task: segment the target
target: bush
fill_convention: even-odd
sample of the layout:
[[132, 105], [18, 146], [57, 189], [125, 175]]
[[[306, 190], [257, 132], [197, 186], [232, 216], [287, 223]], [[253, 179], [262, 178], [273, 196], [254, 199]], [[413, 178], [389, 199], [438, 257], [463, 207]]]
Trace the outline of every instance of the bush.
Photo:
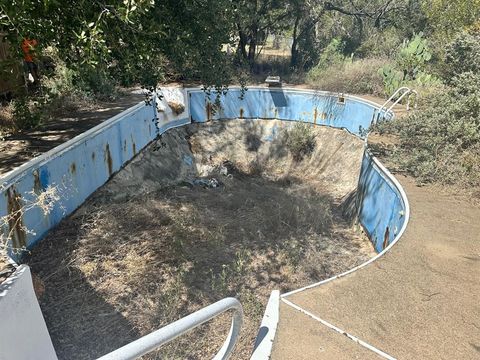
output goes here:
[[388, 28], [381, 31], [366, 29], [367, 33], [364, 40], [361, 44], [355, 51], [355, 55], [361, 58], [373, 57], [378, 58], [393, 58], [402, 44], [402, 36], [398, 34], [396, 29], [392, 28]]
[[307, 75], [307, 82], [312, 86], [321, 90], [344, 93], [363, 94], [369, 94], [381, 96], [384, 92], [384, 88], [382, 78], [378, 72], [378, 69], [388, 64], [388, 60], [381, 58], [369, 58], [371, 59], [352, 60], [343, 61], [330, 66], [324, 69], [317, 67], [313, 68]]
[[447, 46], [445, 64], [446, 62], [446, 77], [447, 79], [466, 72], [471, 72], [480, 73], [480, 30], [476, 30], [471, 32], [463, 32], [451, 43]]
[[301, 123], [297, 123], [290, 129], [286, 133], [286, 145], [295, 161], [300, 161], [306, 156], [312, 153], [315, 147], [315, 135], [313, 134], [312, 127], [309, 125]]
[[434, 85], [438, 82], [437, 78], [426, 71], [427, 63], [432, 59], [432, 53], [430, 52], [427, 40], [423, 38], [423, 34], [420, 33], [413, 36], [409, 41], [405, 41], [395, 57], [395, 62], [384, 66], [379, 69], [379, 74], [382, 76], [386, 95], [392, 95], [399, 87], [406, 86], [414, 87]]
[[480, 73], [466, 72], [454, 78], [451, 86], [445, 92], [437, 93], [422, 112], [415, 113], [407, 118], [390, 123], [383, 123], [378, 126], [381, 131], [399, 134], [400, 142], [393, 155], [402, 168], [418, 178], [422, 182], [437, 182], [445, 184], [457, 184], [465, 188], [480, 186]]
[[116, 83], [110, 76], [106, 69], [89, 67], [88, 65], [80, 69], [74, 83], [78, 88], [80, 90], [101, 100], [111, 100], [117, 97]]
[[26, 98], [20, 98], [12, 101], [12, 105], [13, 109], [12, 114], [14, 121], [14, 130], [19, 131], [24, 130], [28, 130], [36, 127], [41, 124], [42, 118], [42, 113], [41, 113], [43, 102], [36, 100], [30, 100]]

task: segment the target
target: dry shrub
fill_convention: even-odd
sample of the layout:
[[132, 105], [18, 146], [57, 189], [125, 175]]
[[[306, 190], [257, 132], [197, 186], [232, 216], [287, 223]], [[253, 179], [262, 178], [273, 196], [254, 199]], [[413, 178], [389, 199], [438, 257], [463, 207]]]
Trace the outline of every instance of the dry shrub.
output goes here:
[[177, 116], [185, 111], [185, 105], [181, 103], [173, 101], [168, 101], [168, 105]]
[[14, 121], [13, 118], [13, 107], [11, 103], [7, 103], [9, 104], [1, 104], [0, 109], [0, 141], [2, 138], [2, 134], [4, 135], [9, 132], [15, 127]]
[[321, 90], [341, 93], [364, 94], [383, 96], [384, 92], [384, 86], [382, 78], [378, 72], [380, 68], [388, 64], [389, 60], [380, 58], [369, 58], [351, 61], [346, 61], [339, 63], [335, 63], [326, 68], [315, 67], [309, 73], [307, 77], [307, 82], [312, 86]]
[[297, 123], [293, 128], [289, 129], [286, 133], [286, 146], [290, 151], [294, 160], [296, 161], [300, 161], [306, 156], [310, 155], [313, 151], [315, 147], [315, 135], [313, 132], [312, 127], [313, 126], [301, 123]]

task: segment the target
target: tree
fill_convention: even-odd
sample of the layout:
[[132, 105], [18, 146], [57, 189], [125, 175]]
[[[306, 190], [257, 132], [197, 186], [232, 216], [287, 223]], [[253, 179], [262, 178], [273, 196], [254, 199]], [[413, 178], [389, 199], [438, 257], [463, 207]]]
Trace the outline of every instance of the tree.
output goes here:
[[315, 45], [316, 39], [315, 29], [318, 23], [326, 12], [321, 3], [319, 7], [316, 2], [312, 2], [308, 0], [292, 0], [293, 10], [293, 32], [291, 50], [291, 67], [293, 68], [304, 67], [313, 64], [318, 56], [318, 50]]
[[255, 60], [258, 45], [265, 40], [268, 34], [278, 32], [287, 28], [288, 24], [287, 20], [290, 15], [291, 8], [290, 1], [284, 0], [242, 0], [233, 2], [235, 20], [236, 32], [238, 36], [238, 42], [237, 51], [241, 58], [248, 61], [252, 65]]
[[79, 0], [74, 2], [65, 0], [14, 0], [0, 4], [0, 26], [7, 32], [10, 43], [18, 45], [22, 39], [30, 34], [39, 40], [42, 47], [51, 45], [58, 49], [59, 54], [69, 67], [79, 70], [88, 67], [95, 70], [102, 69], [116, 74], [126, 82], [141, 81], [151, 85], [167, 73], [174, 74], [178, 71], [196, 80], [204, 82], [208, 85], [217, 85], [226, 83], [231, 76], [225, 55], [221, 50], [223, 44], [229, 41], [233, 28], [233, 9], [231, 0], [167, 0], [163, 1], [145, 0]]
[[437, 32], [439, 36], [447, 40], [452, 40], [458, 32], [465, 30], [469, 26], [480, 20], [480, 0], [423, 0], [423, 8], [427, 15], [429, 23], [435, 32]]

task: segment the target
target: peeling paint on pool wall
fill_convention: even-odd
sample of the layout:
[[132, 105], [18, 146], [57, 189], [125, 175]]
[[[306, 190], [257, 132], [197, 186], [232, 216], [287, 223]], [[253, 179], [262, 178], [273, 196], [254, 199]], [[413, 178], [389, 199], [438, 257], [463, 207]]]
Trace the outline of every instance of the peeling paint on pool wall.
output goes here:
[[[376, 113], [379, 106], [362, 99], [345, 95], [341, 95], [345, 102], [340, 102], [337, 94], [307, 90], [250, 88], [242, 94], [241, 89], [230, 89], [225, 95], [221, 95], [216, 103], [216, 93], [208, 95], [199, 90], [189, 90], [189, 95], [191, 118], [193, 122], [203, 122], [211, 120], [240, 118], [251, 119], [272, 119], [300, 121], [339, 128], [344, 128], [357, 135], [361, 135], [364, 130], [369, 128], [372, 120]], [[219, 104], [214, 111], [212, 104]]]

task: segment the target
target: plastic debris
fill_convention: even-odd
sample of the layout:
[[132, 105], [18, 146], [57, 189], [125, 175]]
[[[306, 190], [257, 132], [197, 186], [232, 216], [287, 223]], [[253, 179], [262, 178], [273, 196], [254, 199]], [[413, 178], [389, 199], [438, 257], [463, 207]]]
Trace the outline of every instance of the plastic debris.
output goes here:
[[216, 188], [220, 187], [221, 183], [215, 178], [211, 178], [209, 179], [197, 179], [193, 180], [193, 184], [197, 186], [201, 186], [205, 188]]

